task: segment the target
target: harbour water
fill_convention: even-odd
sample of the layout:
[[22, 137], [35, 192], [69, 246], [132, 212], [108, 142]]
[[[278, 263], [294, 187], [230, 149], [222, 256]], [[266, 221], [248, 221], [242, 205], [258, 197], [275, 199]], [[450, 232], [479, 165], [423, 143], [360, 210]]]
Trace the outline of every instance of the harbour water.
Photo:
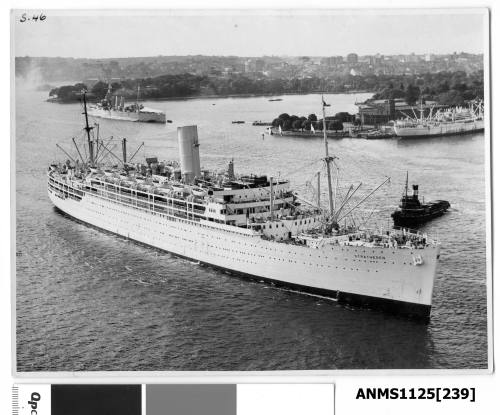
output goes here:
[[[406, 141], [349, 139], [331, 140], [330, 149], [339, 159], [342, 181], [362, 182], [365, 195], [390, 175], [392, 181], [372, 198], [364, 213], [385, 223], [400, 199], [407, 169], [412, 183], [419, 183], [423, 197], [450, 200], [451, 212], [427, 224], [423, 230], [440, 238], [442, 247], [430, 323], [426, 325], [377, 312], [341, 306], [334, 301], [295, 293], [258, 282], [243, 280], [227, 274], [118, 237], [74, 221], [55, 211], [47, 197], [45, 172], [50, 161], [67, 159], [55, 146], [56, 142], [71, 150], [70, 138], [81, 136], [82, 120], [80, 104], [62, 105], [44, 102], [47, 93], [18, 89], [16, 95], [16, 337], [18, 371], [259, 370], [394, 369], [479, 369], [487, 367], [487, 348], [485, 138], [483, 134]], [[147, 146], [135, 157], [156, 156], [162, 159], [178, 158], [176, 126], [198, 124], [202, 166], [222, 169], [233, 157], [236, 171], [274, 174], [289, 177], [294, 187], [308, 194], [307, 182], [313, 180], [323, 153], [322, 140], [262, 135], [264, 128], [251, 126], [253, 120], [269, 121], [281, 113], [304, 115], [321, 110], [319, 95], [298, 95], [271, 102], [265, 97], [206, 99], [145, 102], [146, 106], [162, 109], [173, 124], [161, 125], [99, 120], [101, 136], [126, 137], [131, 151], [144, 141]], [[350, 95], [326, 95], [329, 116], [339, 111], [355, 112], [354, 102], [366, 99], [368, 94]], [[247, 124], [231, 124], [231, 120], [246, 120]]]

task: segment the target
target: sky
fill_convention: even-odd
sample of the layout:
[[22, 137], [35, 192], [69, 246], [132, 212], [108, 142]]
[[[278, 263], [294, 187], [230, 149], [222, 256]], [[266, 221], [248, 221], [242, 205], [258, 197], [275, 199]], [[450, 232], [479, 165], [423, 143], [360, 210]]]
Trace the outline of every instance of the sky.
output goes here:
[[[283, 56], [322, 56], [345, 55], [352, 52], [362, 55], [381, 54], [435, 53], [442, 54], [455, 52], [483, 53], [486, 18], [485, 9], [448, 9], [429, 12], [402, 10], [362, 12], [344, 11], [331, 12], [323, 10], [294, 12], [290, 11], [191, 11], [79, 12], [46, 11], [44, 21], [27, 20], [21, 23], [22, 11], [13, 11], [12, 16], [14, 56], [28, 56], [106, 58], [167, 55], [221, 55], [254, 56], [272, 55]], [[28, 18], [41, 12], [26, 12]]]

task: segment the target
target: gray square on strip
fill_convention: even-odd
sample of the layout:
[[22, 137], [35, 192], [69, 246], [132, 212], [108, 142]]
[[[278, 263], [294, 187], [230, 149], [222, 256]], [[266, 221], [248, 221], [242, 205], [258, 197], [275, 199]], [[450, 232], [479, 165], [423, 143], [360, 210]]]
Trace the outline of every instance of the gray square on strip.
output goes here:
[[236, 415], [236, 385], [227, 385], [186, 384], [182, 385], [146, 385], [146, 415]]

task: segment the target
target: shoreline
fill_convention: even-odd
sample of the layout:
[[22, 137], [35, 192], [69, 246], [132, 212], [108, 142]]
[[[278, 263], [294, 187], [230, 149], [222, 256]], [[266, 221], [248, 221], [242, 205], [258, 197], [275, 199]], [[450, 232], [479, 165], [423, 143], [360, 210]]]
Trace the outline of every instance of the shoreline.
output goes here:
[[[197, 99], [213, 99], [236, 98], [245, 98], [268, 97], [276, 97], [302, 95], [318, 95], [323, 93], [321, 92], [308, 92], [304, 93], [300, 92], [287, 92], [289, 93], [274, 94], [270, 93], [264, 94], [251, 93], [243, 94], [199, 95], [195, 95], [183, 97], [147, 98], [139, 99], [139, 102], [152, 101], [181, 101]], [[375, 92], [364, 90], [356, 90], [354, 91], [343, 92], [325, 93], [328, 95], [349, 95], [369, 93], [375, 94]], [[52, 103], [67, 104], [73, 103], [78, 101], [77, 99], [68, 101], [55, 99], [49, 97], [44, 101]], [[95, 102], [98, 100], [89, 100], [89, 102]], [[136, 101], [131, 98], [130, 100]]]

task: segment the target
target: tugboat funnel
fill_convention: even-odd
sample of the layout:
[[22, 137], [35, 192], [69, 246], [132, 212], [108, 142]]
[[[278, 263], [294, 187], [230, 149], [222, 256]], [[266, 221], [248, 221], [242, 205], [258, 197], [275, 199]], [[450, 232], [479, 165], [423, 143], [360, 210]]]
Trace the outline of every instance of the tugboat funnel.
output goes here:
[[413, 185], [413, 195], [414, 199], [418, 199], [418, 185]]
[[179, 150], [181, 169], [181, 174], [184, 182], [190, 184], [194, 182], [194, 177], [201, 177], [198, 136], [197, 131], [197, 125], [190, 126], [178, 127], [177, 131], [178, 137]]

